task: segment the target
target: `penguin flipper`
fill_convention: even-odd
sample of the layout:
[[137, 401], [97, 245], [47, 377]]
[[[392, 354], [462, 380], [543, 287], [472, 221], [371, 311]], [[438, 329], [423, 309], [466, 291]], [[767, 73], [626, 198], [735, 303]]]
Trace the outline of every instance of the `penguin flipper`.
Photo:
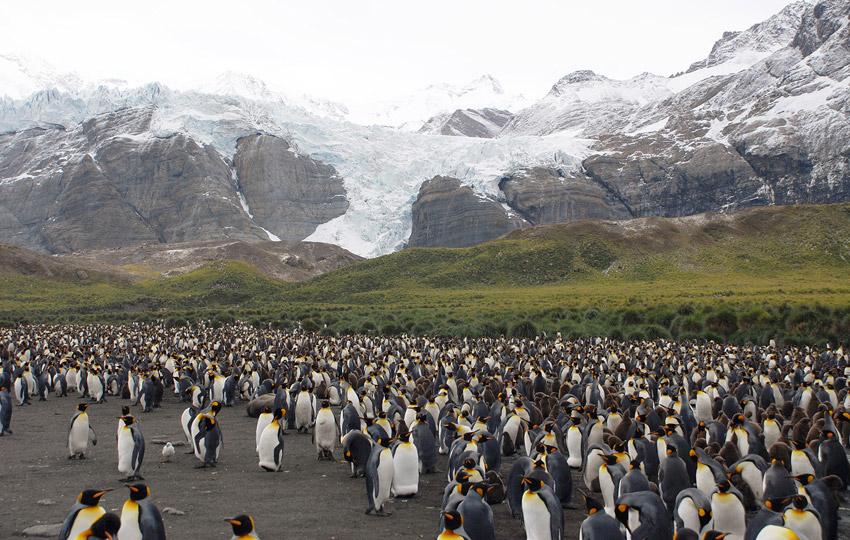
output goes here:
[[89, 426], [89, 430], [92, 444], [94, 446], [98, 445], [97, 444], [97, 437], [95, 432], [91, 426]]

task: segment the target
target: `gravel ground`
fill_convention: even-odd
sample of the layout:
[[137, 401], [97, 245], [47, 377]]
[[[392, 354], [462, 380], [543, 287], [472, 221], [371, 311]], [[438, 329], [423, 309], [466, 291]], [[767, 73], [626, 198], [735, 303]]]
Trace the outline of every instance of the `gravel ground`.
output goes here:
[[[381, 517], [363, 514], [367, 505], [364, 478], [351, 479], [349, 466], [342, 459], [340, 447], [335, 452], [336, 462], [317, 461], [310, 435], [287, 432], [283, 472], [271, 473], [260, 470], [254, 448], [256, 420], [246, 415], [244, 404], [222, 410], [219, 416], [225, 442], [217, 469], [195, 469], [198, 462], [185, 445], [177, 447], [177, 453], [169, 464], [164, 462], [160, 452], [165, 441], [185, 442], [178, 420], [186, 405], [168, 391], [161, 409], [145, 414], [132, 407], [146, 440], [147, 451], [141, 472], [160, 511], [173, 507], [182, 515], [163, 514], [168, 539], [231, 539], [231, 527], [224, 519], [244, 512], [252, 516], [261, 539], [394, 539], [437, 538], [442, 493], [445, 486], [445, 455], [438, 462], [439, 473], [420, 476], [420, 491], [416, 498], [392, 500], [387, 505], [393, 516]], [[0, 437], [0, 539], [22, 540], [24, 528], [61, 523], [77, 496], [84, 489], [114, 489], [101, 499], [105, 509], [118, 513], [130, 493], [119, 480], [124, 477], [117, 469], [116, 432], [121, 406], [130, 402], [113, 397], [103, 404], [93, 404], [88, 408], [91, 424], [98, 436], [98, 445], [90, 448], [86, 460], [67, 460], [67, 426], [80, 397], [75, 395], [59, 399], [51, 395], [46, 402], [35, 402], [30, 406], [15, 406], [11, 424], [14, 434]], [[511, 518], [506, 502], [493, 507], [498, 539], [525, 538], [521, 522]], [[579, 510], [565, 510], [565, 538], [578, 538], [578, 527], [585, 516], [581, 503]], [[501, 472], [506, 476], [513, 459], [504, 459]]]

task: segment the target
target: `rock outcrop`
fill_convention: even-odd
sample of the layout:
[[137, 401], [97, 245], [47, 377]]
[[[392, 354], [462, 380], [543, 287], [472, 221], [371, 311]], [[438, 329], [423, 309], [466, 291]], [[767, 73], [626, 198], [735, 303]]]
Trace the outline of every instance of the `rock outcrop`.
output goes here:
[[[118, 248], [154, 242], [167, 243], [217, 239], [260, 241], [270, 239], [268, 231], [285, 240], [300, 241], [314, 231], [317, 225], [344, 213], [348, 206], [341, 180], [333, 168], [292, 152], [284, 139], [257, 134], [240, 140], [235, 168], [214, 146], [200, 144], [182, 132], [159, 138], [149, 131], [154, 108], [133, 108], [94, 117], [70, 130], [54, 125], [0, 136], [0, 238], [17, 245], [51, 253], [70, 253], [84, 250]], [[245, 177], [241, 183], [237, 171]]]
[[285, 140], [273, 136], [258, 134], [238, 139], [234, 161], [239, 185], [251, 211], [254, 221], [283, 240], [301, 241], [314, 232], [317, 226], [341, 215], [349, 208], [342, 179], [333, 167], [296, 154]]
[[480, 110], [466, 109], [459, 109], [449, 115], [442, 115], [431, 118], [418, 132], [425, 133], [453, 136], [492, 138], [498, 135], [504, 127], [514, 116], [512, 112], [491, 108], [485, 108]]
[[497, 200], [481, 197], [468, 187], [462, 186], [460, 180], [454, 178], [437, 176], [423, 183], [416, 201], [413, 205], [413, 228], [408, 243], [408, 247], [466, 247], [478, 244], [494, 238], [512, 230], [529, 225], [522, 218], [507, 212]]

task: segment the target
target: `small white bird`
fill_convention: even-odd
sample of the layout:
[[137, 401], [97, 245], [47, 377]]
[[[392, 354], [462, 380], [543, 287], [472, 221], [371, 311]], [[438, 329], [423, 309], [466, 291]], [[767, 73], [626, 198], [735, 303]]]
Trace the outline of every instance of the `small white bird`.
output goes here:
[[166, 443], [162, 451], [162, 455], [165, 459], [165, 462], [170, 462], [171, 456], [175, 455], [175, 450], [171, 442], [166, 442]]

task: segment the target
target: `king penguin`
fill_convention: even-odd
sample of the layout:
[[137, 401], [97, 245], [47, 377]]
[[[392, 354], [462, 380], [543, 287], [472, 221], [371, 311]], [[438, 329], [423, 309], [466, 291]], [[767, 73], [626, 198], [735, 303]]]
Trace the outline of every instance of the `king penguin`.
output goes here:
[[581, 524], [579, 534], [579, 540], [626, 540], [620, 524], [616, 519], [605, 512], [602, 504], [592, 497], [585, 495], [585, 499], [588, 515]]
[[12, 412], [12, 402], [8, 390], [4, 385], [0, 384], [0, 436], [2, 436], [6, 433], [12, 434], [10, 427]]
[[110, 512], [102, 515], [86, 530], [77, 535], [76, 540], [111, 540], [115, 539], [117, 534], [120, 529], [121, 522], [119, 516]]
[[330, 408], [330, 402], [323, 399], [321, 408], [316, 416], [316, 420], [313, 431], [313, 437], [317, 452], [317, 460], [326, 459], [330, 461], [334, 461], [333, 452], [337, 435], [337, 428], [333, 413]]
[[746, 512], [740, 496], [735, 491], [728, 480], [724, 480], [717, 484], [718, 491], [711, 496], [711, 512], [713, 520], [713, 529], [722, 532], [724, 532], [738, 540], [743, 540], [746, 530]]
[[165, 530], [161, 515], [159, 511], [149, 498], [150, 490], [145, 484], [127, 485], [130, 492], [130, 499], [126, 501], [123, 507], [120, 520], [121, 525], [118, 535], [119, 540], [165, 540]]
[[399, 433], [399, 444], [395, 445], [393, 452], [393, 464], [394, 470], [392, 484], [392, 493], [394, 497], [413, 497], [418, 493], [419, 473], [418, 452], [416, 447], [410, 440], [411, 432]]
[[245, 514], [240, 514], [233, 518], [229, 518], [225, 520], [231, 524], [233, 532], [232, 540], [259, 540], [259, 537], [255, 531], [253, 518]]
[[88, 447], [89, 433], [91, 433], [92, 446], [97, 444], [97, 439], [94, 430], [90, 427], [88, 414], [86, 413], [87, 403], [77, 404], [76, 411], [69, 424], [68, 439], [69, 459], [77, 458], [80, 459], [85, 459], [85, 453]]
[[260, 436], [258, 448], [259, 462], [259, 466], [266, 471], [275, 472], [280, 471], [282, 467], [282, 457], [284, 449], [284, 443], [283, 432], [280, 423], [284, 413], [282, 408], [277, 408], [274, 413], [272, 420], [264, 428]]
[[112, 490], [85, 490], [79, 494], [76, 502], [71, 508], [66, 516], [59, 534], [59, 540], [75, 540], [79, 534], [89, 529], [94, 522], [107, 512], [99, 504], [100, 498], [105, 494]]
[[373, 448], [368, 460], [366, 470], [366, 481], [368, 504], [366, 515], [374, 511], [376, 515], [385, 516], [392, 514], [385, 511], [382, 505], [389, 499], [394, 473], [392, 450], [388, 447], [394, 441], [381, 437]]
[[560, 540], [563, 536], [563, 509], [560, 502], [551, 487], [547, 486], [541, 479], [534, 479], [524, 478], [523, 483], [527, 486], [522, 498], [522, 513], [527, 540]]
[[118, 453], [118, 471], [127, 475], [127, 479], [121, 480], [126, 482], [144, 478], [139, 473], [145, 452], [145, 442], [142, 434], [134, 417], [130, 415], [121, 416], [124, 425], [118, 433], [117, 449]]

